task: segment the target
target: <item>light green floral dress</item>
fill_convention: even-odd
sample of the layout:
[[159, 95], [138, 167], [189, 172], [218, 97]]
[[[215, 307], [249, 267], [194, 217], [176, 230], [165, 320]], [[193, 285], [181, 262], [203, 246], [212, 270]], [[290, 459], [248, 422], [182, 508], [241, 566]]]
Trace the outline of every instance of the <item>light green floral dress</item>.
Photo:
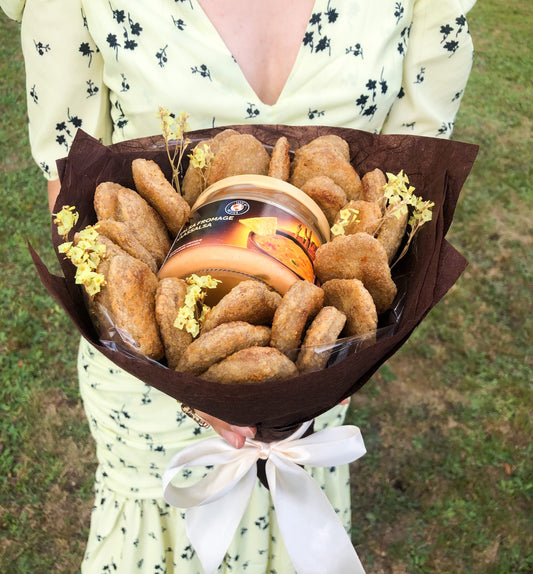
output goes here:
[[[191, 129], [250, 123], [341, 126], [379, 133], [404, 133], [449, 138], [471, 67], [472, 47], [465, 16], [475, 0], [398, 0], [364, 1], [316, 0], [292, 71], [277, 103], [267, 106], [257, 96], [197, 0], [0, 0], [0, 5], [10, 17], [22, 20], [21, 35], [26, 68], [29, 130], [33, 156], [47, 178], [57, 178], [56, 160], [66, 155], [78, 127], [107, 143], [159, 133], [158, 106], [162, 105], [174, 112], [189, 112]], [[82, 567], [84, 574], [201, 573], [201, 566], [184, 532], [184, 512], [168, 506], [162, 498], [161, 476], [168, 462], [181, 449], [212, 435], [184, 416], [174, 400], [126, 374], [82, 340], [79, 352], [80, 390], [99, 458], [89, 539]], [[257, 574], [294, 572], [281, 539], [268, 491], [259, 482], [219, 572]], [[351, 523], [348, 467], [309, 470], [328, 496], [347, 530]], [[339, 406], [317, 419], [315, 429], [342, 423], [346, 408]], [[202, 471], [184, 471], [182, 481], [195, 481]]]

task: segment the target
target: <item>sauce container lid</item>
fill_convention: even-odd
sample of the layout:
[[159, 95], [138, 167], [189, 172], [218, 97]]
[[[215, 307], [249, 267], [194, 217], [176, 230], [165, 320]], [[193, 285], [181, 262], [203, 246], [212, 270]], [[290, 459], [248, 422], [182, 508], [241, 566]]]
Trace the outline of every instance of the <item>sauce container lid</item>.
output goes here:
[[311, 212], [315, 219], [319, 229], [326, 241], [330, 241], [330, 226], [324, 213], [317, 203], [303, 191], [295, 186], [285, 181], [273, 177], [253, 174], [245, 174], [243, 175], [232, 176], [221, 179], [210, 186], [199, 195], [191, 210], [194, 210], [204, 203], [214, 194], [222, 189], [243, 185], [255, 187], [259, 189], [270, 190], [281, 192], [291, 197], [307, 208], [307, 210]]

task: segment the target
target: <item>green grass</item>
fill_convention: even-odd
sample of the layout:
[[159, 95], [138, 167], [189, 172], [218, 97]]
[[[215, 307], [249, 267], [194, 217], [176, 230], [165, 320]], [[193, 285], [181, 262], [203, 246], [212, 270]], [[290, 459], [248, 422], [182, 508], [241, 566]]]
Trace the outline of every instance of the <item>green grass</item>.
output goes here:
[[[532, 57], [530, 34], [533, 10], [528, 0], [481, 0], [468, 18], [477, 53], [473, 71], [453, 138], [480, 144], [480, 154], [460, 199], [449, 239], [469, 259], [469, 267], [456, 285], [405, 345], [354, 398], [349, 420], [362, 428], [369, 453], [353, 466], [353, 540], [369, 573], [460, 573], [507, 574], [533, 572], [532, 461], [531, 290], [531, 147]], [[77, 336], [69, 322], [40, 284], [32, 265], [26, 243], [29, 239], [49, 265], [56, 266], [49, 240], [49, 220], [44, 182], [27, 149], [23, 64], [18, 43], [18, 26], [2, 16], [0, 20], [0, 216], [2, 223], [0, 294], [1, 329], [0, 336], [0, 572], [38, 574], [76, 572], [82, 556], [92, 502], [91, 493], [94, 453], [78, 395], [75, 368]]]

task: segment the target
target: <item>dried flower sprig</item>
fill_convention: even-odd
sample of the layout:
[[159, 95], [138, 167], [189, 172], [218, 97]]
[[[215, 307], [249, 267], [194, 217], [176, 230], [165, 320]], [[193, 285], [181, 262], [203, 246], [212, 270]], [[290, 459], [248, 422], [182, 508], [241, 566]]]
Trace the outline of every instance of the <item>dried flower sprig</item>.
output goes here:
[[[179, 194], [180, 188], [179, 175], [181, 162], [186, 149], [190, 142], [186, 135], [190, 128], [187, 122], [190, 115], [182, 111], [178, 117], [160, 104], [157, 116], [161, 121], [161, 128], [165, 143], [167, 155], [172, 168], [173, 176], [172, 181]], [[172, 152], [171, 148], [174, 143], [174, 148]]]
[[391, 173], [387, 173], [387, 182], [384, 187], [384, 196], [387, 200], [387, 206], [379, 226], [374, 233], [377, 235], [383, 221], [391, 215], [400, 218], [410, 212], [411, 214], [407, 223], [409, 230], [407, 240], [401, 252], [396, 258], [394, 263], [396, 263], [405, 255], [414, 236], [421, 227], [432, 219], [432, 209], [434, 202], [426, 200], [414, 194], [415, 188], [409, 184], [408, 176], [402, 170], [396, 175]]
[[334, 237], [340, 235], [345, 235], [346, 227], [357, 220], [357, 216], [359, 215], [359, 210], [352, 208], [346, 208], [340, 210], [339, 215], [339, 221], [334, 224], [331, 228], [331, 235]]
[[173, 326], [189, 333], [194, 337], [198, 336], [202, 322], [203, 322], [207, 313], [211, 309], [203, 303], [206, 296], [206, 289], [214, 289], [222, 281], [212, 278], [210, 275], [200, 276], [193, 274], [185, 279], [188, 285], [184, 304], [179, 310]]
[[58, 227], [58, 232], [66, 240], [58, 246], [58, 251], [71, 261], [76, 268], [75, 280], [76, 284], [82, 284], [89, 295], [93, 296], [100, 292], [101, 287], [105, 285], [105, 276], [95, 270], [106, 255], [106, 246], [98, 241], [98, 225], [88, 226], [77, 234], [76, 242], [68, 241], [68, 234], [78, 220], [79, 216], [74, 207], [64, 206], [61, 211], [54, 215], [54, 222]]
[[203, 143], [196, 146], [188, 156], [190, 160], [190, 164], [195, 168], [198, 169], [202, 180], [202, 190], [207, 187], [212, 160], [214, 159], [214, 154], [207, 143]]

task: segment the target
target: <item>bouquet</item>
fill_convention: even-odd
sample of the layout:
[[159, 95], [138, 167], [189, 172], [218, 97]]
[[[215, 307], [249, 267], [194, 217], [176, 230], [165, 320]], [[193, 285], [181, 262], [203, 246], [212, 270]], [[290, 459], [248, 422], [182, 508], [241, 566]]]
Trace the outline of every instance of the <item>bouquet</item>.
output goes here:
[[[251, 384], [217, 383], [189, 373], [176, 371], [161, 363], [141, 357], [122, 348], [103, 343], [86, 307], [86, 295], [75, 279], [75, 269], [58, 248], [64, 241], [56, 227], [52, 226], [52, 238], [64, 276], [52, 275], [30, 245], [30, 250], [42, 282], [85, 338], [119, 367], [184, 404], [236, 425], [257, 427], [260, 441], [284, 443], [288, 436], [300, 438], [303, 427], [307, 430], [309, 422], [359, 390], [372, 376], [408, 339], [414, 330], [457, 280], [467, 265], [466, 259], [444, 239], [452, 221], [459, 194], [474, 162], [478, 149], [475, 145], [433, 138], [403, 135], [378, 135], [345, 128], [269, 125], [228, 126], [242, 134], [251, 134], [271, 150], [281, 136], [287, 138], [291, 149], [298, 149], [319, 136], [336, 135], [348, 142], [350, 162], [358, 173], [366, 173], [376, 169], [395, 174], [404, 172], [423, 199], [434, 204], [432, 217], [415, 235], [405, 254], [392, 271], [392, 278], [398, 289], [396, 300], [379, 318], [376, 341], [357, 347], [350, 341], [339, 341], [327, 368], [303, 373], [286, 379]], [[56, 211], [65, 205], [74, 206], [79, 214], [73, 233], [95, 223], [94, 194], [98, 184], [110, 181], [135, 190], [132, 172], [132, 160], [142, 158], [155, 161], [170, 182], [176, 175], [168, 157], [164, 137], [157, 136], [128, 141], [110, 146], [104, 146], [80, 130], [67, 157], [59, 162], [61, 190], [56, 203]], [[225, 127], [189, 132], [188, 137], [194, 142], [211, 138]], [[285, 541], [292, 557], [299, 553], [290, 549], [301, 546], [301, 540]], [[173, 502], [183, 503], [179, 495]], [[207, 570], [217, 568], [214, 563]]]

